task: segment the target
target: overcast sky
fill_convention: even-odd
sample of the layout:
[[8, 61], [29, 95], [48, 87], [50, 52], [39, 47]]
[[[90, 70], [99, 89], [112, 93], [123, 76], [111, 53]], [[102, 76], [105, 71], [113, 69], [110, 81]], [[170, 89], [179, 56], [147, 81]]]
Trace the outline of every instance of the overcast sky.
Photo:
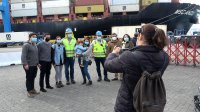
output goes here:
[[182, 2], [187, 3], [191, 3], [200, 5], [200, 0], [180, 0], [181, 4]]

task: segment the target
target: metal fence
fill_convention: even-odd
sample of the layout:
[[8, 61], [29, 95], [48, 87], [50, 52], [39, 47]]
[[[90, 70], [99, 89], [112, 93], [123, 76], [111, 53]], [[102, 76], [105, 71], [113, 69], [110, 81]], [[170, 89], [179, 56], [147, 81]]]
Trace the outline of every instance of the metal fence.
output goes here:
[[178, 65], [191, 65], [195, 66], [200, 65], [200, 39], [198, 38], [183, 38], [185, 39], [181, 38], [182, 39], [178, 38], [180, 39], [171, 39], [169, 44], [167, 48], [165, 48], [165, 50], [168, 54], [170, 58], [170, 63]]

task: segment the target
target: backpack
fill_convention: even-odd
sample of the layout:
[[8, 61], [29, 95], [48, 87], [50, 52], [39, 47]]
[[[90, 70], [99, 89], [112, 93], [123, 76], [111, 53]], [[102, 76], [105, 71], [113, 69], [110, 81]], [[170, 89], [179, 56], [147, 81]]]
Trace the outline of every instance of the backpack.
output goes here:
[[[164, 66], [163, 66], [161, 70], [151, 73], [145, 70], [142, 70], [143, 72], [141, 77], [137, 83], [134, 90], [133, 95], [133, 104], [136, 111], [137, 112], [163, 112], [166, 102], [166, 92], [164, 84], [162, 78], [162, 74], [161, 72]], [[163, 65], [165, 65], [166, 58], [165, 60]]]
[[195, 111], [196, 112], [200, 112], [200, 96], [199, 95], [195, 95], [194, 98]]

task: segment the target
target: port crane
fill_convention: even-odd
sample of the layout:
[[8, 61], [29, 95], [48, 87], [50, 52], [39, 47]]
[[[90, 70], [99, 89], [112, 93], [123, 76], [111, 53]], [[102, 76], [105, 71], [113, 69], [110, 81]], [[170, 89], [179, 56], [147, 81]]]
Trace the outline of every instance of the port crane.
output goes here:
[[11, 32], [11, 28], [10, 15], [10, 10], [8, 0], [2, 0], [2, 5], [0, 5], [0, 10], [2, 14], [4, 27], [4, 32]]

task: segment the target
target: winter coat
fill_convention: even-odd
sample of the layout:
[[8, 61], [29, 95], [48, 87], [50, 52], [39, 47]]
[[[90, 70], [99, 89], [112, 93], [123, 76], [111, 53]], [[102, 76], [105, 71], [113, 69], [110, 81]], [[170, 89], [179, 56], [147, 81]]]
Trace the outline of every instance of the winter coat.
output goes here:
[[132, 41], [124, 42], [123, 40], [122, 45], [123, 50], [125, 48], [126, 49], [130, 49], [134, 48], [134, 43], [133, 45]]
[[[163, 74], [169, 62], [169, 58], [167, 54], [163, 51], [159, 49], [154, 46], [139, 46], [132, 49], [134, 51], [126, 51], [119, 56], [119, 57], [115, 54], [111, 53], [107, 58], [105, 62], [105, 67], [107, 71], [114, 73], [123, 73], [125, 74], [120, 88], [118, 92], [118, 95], [116, 101], [115, 108], [115, 112], [135, 112], [135, 110], [133, 106], [133, 96], [132, 94], [137, 83], [140, 78], [143, 71], [142, 72], [141, 67], [145, 70], [146, 70], [150, 73], [157, 71], [159, 71], [161, 68], [162, 67], [164, 68], [162, 72], [161, 70], [162, 74]], [[164, 61], [165, 59], [165, 63], [164, 65]]]
[[122, 46], [122, 42], [118, 40], [116, 41], [112, 41], [108, 42], [107, 53], [107, 55], [111, 53], [113, 50], [115, 46]]

